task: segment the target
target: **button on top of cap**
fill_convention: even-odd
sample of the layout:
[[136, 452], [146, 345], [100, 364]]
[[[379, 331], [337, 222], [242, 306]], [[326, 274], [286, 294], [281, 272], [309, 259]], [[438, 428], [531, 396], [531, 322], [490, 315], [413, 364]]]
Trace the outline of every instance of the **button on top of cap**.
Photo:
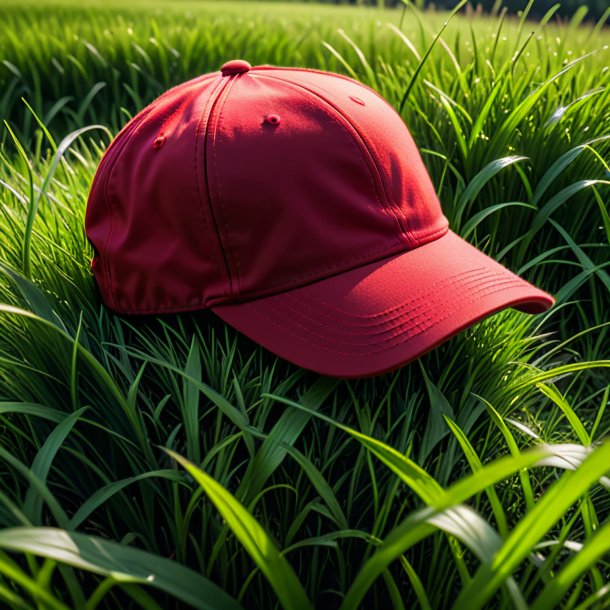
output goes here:
[[223, 76], [227, 76], [244, 73], [250, 70], [252, 66], [246, 61], [237, 59], [225, 63], [221, 68], [221, 72]]

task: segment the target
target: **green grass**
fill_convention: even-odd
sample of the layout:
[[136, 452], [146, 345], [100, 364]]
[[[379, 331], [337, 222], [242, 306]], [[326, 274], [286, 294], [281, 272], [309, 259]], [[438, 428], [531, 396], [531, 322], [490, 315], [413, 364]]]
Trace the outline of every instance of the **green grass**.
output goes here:
[[[610, 378], [609, 52], [610, 32], [598, 25], [523, 22], [503, 16], [453, 19], [433, 45], [448, 15], [265, 3], [189, 2], [74, 3], [70, 0], [36, 5], [28, 1], [0, 5], [0, 115], [4, 120], [0, 165], [0, 608], [342, 608], [526, 608], [607, 608], [610, 604], [609, 398]], [[318, 377], [270, 355], [207, 312], [143, 320], [120, 318], [101, 308], [89, 267], [91, 252], [82, 230], [85, 205], [94, 170], [110, 137], [134, 113], [168, 87], [239, 56], [255, 63], [293, 64], [341, 71], [377, 88], [400, 111], [420, 147], [452, 227], [482, 249], [558, 297], [555, 308], [535, 318], [508, 310], [480, 323], [402, 370], [373, 379], [344, 381]]]

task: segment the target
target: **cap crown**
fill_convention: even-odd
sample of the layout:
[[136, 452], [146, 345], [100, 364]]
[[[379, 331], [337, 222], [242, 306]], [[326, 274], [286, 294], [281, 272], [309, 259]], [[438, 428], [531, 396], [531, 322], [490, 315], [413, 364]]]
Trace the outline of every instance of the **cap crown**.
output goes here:
[[156, 313], [190, 310], [282, 292], [430, 242], [447, 232], [447, 223], [417, 148], [401, 118], [379, 94], [347, 77], [311, 70], [263, 66], [201, 76], [168, 91], [132, 119], [113, 141], [100, 163], [91, 189], [86, 218], [86, 233], [94, 248], [92, 267], [106, 305], [124, 313]]

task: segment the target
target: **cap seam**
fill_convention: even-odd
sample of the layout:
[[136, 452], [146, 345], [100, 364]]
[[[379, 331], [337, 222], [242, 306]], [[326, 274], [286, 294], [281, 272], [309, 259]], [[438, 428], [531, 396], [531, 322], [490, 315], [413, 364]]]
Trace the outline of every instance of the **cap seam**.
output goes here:
[[[228, 242], [226, 249], [221, 236], [220, 226], [217, 226], [220, 244], [224, 251], [226, 257], [227, 250], [234, 264], [235, 280], [236, 285], [234, 291], [232, 282], [230, 282], [231, 294], [240, 293], [240, 267], [237, 250], [234, 247], [230, 228], [228, 222], [222, 195], [221, 184], [218, 171], [217, 162], [216, 147], [221, 138], [219, 126], [224, 106], [227, 100], [229, 93], [237, 79], [242, 73], [230, 76], [227, 84], [218, 97], [210, 112], [210, 120], [212, 120], [212, 115], [216, 110], [216, 114], [213, 119], [214, 123], [214, 129], [209, 153], [212, 161], [215, 185], [216, 199], [219, 205], [219, 215], [221, 216]], [[210, 188], [210, 205], [213, 212], [215, 208], [211, 190]], [[231, 270], [229, 267], [230, 281], [232, 276]], [[208, 148], [206, 141], [206, 149]], [[227, 266], [229, 262], [227, 259]]]
[[[292, 284], [306, 278], [299, 278], [292, 282], [276, 287], [270, 287], [274, 292], [263, 291], [262, 294], [252, 293], [244, 293], [239, 296], [246, 296], [247, 300], [242, 301], [220, 302], [206, 302], [205, 297], [198, 301], [183, 305], [167, 307], [160, 307], [141, 309], [124, 309], [116, 306], [115, 311], [131, 315], [172, 313], [194, 311], [202, 307], [211, 308], [219, 306], [236, 304], [239, 303], [246, 304], [257, 299], [273, 296], [285, 292], [281, 289], [291, 289]], [[405, 247], [405, 243], [397, 244], [401, 249], [391, 249], [382, 256], [378, 256], [383, 250], [378, 252], [370, 253], [371, 260], [367, 260], [364, 264], [342, 270], [341, 273], [346, 273], [355, 269], [398, 254], [408, 251]], [[333, 276], [326, 275], [304, 283], [293, 288], [300, 288], [315, 282], [323, 280]], [[331, 270], [332, 268], [323, 270]], [[313, 276], [317, 274], [310, 274]]]
[[[352, 258], [348, 261], [343, 261], [331, 266], [316, 270], [316, 272], [302, 275], [288, 282], [278, 285], [272, 285], [267, 287], [259, 297], [256, 291], [241, 293], [240, 296], [252, 297], [248, 300], [253, 300], [280, 293], [286, 289], [306, 279], [314, 277], [321, 273], [338, 269], [345, 265], [349, 265], [366, 261], [366, 263], [357, 265], [343, 269], [339, 273], [346, 273], [355, 269], [402, 252], [409, 251], [405, 244], [402, 242], [397, 244], [397, 249], [391, 248], [387, 251], [385, 248], [374, 251], [362, 256]], [[324, 276], [303, 284], [300, 286], [304, 286], [315, 281], [321, 281], [333, 276], [331, 275], [324, 275]], [[383, 252], [383, 256], [376, 256], [382, 254]], [[271, 294], [268, 291], [273, 290]]]
[[122, 315], [131, 315], [135, 316], [142, 315], [159, 315], [175, 313], [193, 313], [214, 307], [216, 304], [211, 305], [206, 303], [206, 299], [202, 299], [199, 301], [191, 302], [187, 304], [167, 307], [160, 307], [140, 309], [124, 308], [117, 306], [112, 310]]
[[[415, 249], [428, 243], [444, 235], [449, 232], [449, 225], [447, 219], [443, 213], [442, 218], [444, 221], [442, 226], [419, 230], [412, 233], [418, 244], [413, 248]], [[426, 241], [421, 241], [422, 238]]]
[[201, 115], [197, 123], [195, 134], [195, 142], [193, 162], [195, 176], [196, 190], [198, 205], [204, 227], [204, 230], [212, 243], [211, 233], [206, 220], [202, 195], [199, 177], [199, 164], [198, 162], [201, 130], [201, 126], [205, 119], [205, 130], [203, 134], [203, 152], [202, 150], [203, 179], [208, 198], [208, 205], [216, 240], [216, 245], [222, 255], [223, 261], [221, 261], [213, 244], [211, 244], [217, 267], [223, 268], [224, 267], [229, 285], [229, 296], [231, 293], [231, 274], [226, 260], [223, 246], [215, 220], [211, 198], [210, 187], [206, 169], [207, 161], [207, 144], [208, 126], [215, 102], [218, 96], [218, 90], [227, 84], [226, 80], [221, 77], [219, 72], [218, 82], [214, 85], [209, 97], [205, 104]]
[[[308, 93], [324, 103], [326, 105], [322, 109], [327, 115], [338, 120], [343, 126], [345, 130], [350, 136], [359, 151], [369, 170], [375, 193], [382, 210], [392, 218], [394, 219], [398, 232], [398, 239], [404, 236], [411, 237], [411, 234], [407, 226], [403, 227], [400, 219], [395, 210], [396, 206], [390, 202], [390, 198], [388, 197], [382, 177], [376, 162], [375, 158], [365, 140], [357, 129], [339, 108], [319, 93], [299, 83], [294, 83], [280, 77], [267, 74], [260, 74], [264, 78], [268, 78], [282, 82], [285, 85], [297, 91], [304, 91]], [[373, 167], [377, 174], [379, 183], [379, 188], [375, 182], [373, 174]], [[382, 193], [385, 201], [384, 203], [380, 197], [380, 188]], [[333, 110], [334, 115], [329, 113], [327, 106]], [[370, 160], [366, 159], [367, 154]]]

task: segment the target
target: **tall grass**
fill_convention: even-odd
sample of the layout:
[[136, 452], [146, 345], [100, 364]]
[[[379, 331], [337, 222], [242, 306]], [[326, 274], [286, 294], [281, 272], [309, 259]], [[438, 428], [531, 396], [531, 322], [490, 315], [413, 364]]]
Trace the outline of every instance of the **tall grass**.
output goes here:
[[[506, 19], [452, 20], [434, 45], [446, 16], [405, 12], [389, 12], [307, 7], [184, 2], [146, 6], [92, 5], [86, 11], [66, 1], [43, 7], [4, 5], [0, 54], [5, 66], [0, 112], [5, 120], [0, 177], [0, 607], [21, 608], [432, 608], [605, 608], [610, 602], [609, 468], [610, 314], [608, 180], [608, 34], [602, 27], [521, 22]], [[150, 319], [122, 319], [101, 308], [89, 269], [90, 252], [82, 227], [88, 187], [109, 135], [164, 88], [237, 56], [259, 63], [296, 64], [340, 70], [374, 86], [400, 110], [420, 147], [452, 226], [472, 242], [558, 296], [556, 308], [535, 318], [508, 310], [477, 325], [400, 371], [369, 380], [341, 381], [315, 376], [272, 356], [205, 312]]]

